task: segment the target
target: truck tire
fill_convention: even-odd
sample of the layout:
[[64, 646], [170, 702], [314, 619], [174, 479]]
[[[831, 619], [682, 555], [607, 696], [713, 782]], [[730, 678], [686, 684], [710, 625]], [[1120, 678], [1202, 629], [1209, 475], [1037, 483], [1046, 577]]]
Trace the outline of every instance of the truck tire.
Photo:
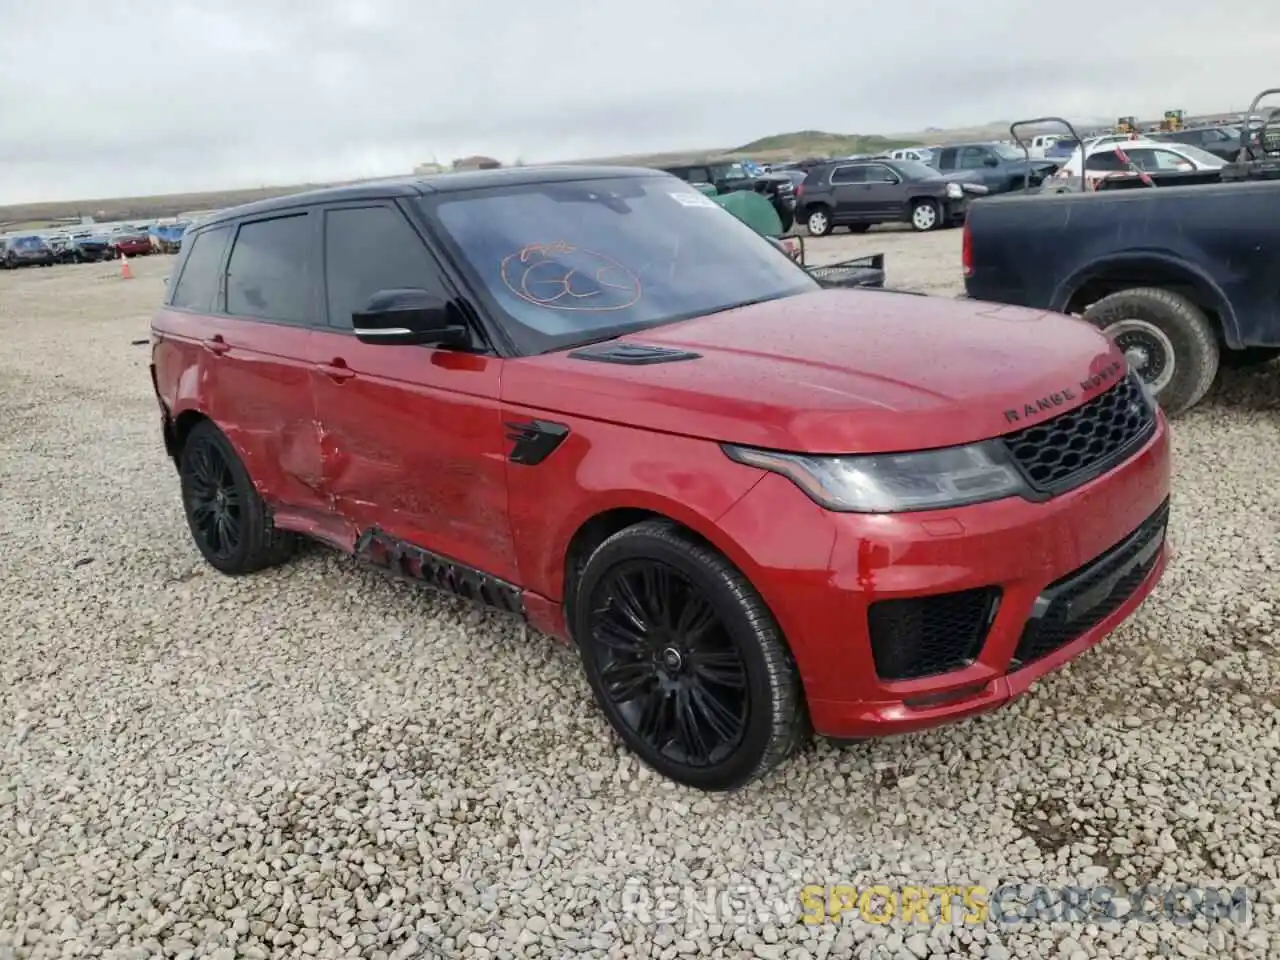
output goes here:
[[832, 222], [830, 209], [823, 205], [818, 205], [807, 209], [805, 216], [805, 226], [811, 236], [826, 236], [830, 234], [834, 227]]
[[1109, 295], [1087, 308], [1083, 318], [1108, 335], [1125, 354], [1129, 364], [1151, 388], [1169, 418], [1178, 417], [1200, 401], [1214, 382], [1220, 363], [1219, 345], [1214, 329], [1202, 310], [1181, 294], [1157, 288], [1134, 288]]

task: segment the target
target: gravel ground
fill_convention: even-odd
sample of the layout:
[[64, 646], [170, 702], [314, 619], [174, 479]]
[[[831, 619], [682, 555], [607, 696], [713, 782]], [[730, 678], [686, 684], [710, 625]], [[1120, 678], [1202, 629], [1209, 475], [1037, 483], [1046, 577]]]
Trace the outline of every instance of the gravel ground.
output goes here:
[[[235, 581], [201, 563], [181, 519], [175, 476], [161, 449], [143, 339], [172, 259], [141, 258], [126, 282], [108, 264], [0, 273], [0, 630], [0, 956], [339, 957], [987, 957], [1280, 956], [1277, 610], [1280, 605], [1280, 369], [1230, 375], [1176, 430], [1175, 560], [1157, 594], [1112, 638], [1003, 712], [936, 732], [842, 748], [819, 743], [767, 780], [736, 795], [705, 797], [651, 777], [612, 739], [570, 652], [501, 619], [399, 584], [317, 547], [286, 568]], [[800, 923], [802, 885], [985, 886], [1016, 882], [1045, 888], [1051, 898], [1065, 886], [1247, 888], [1248, 907], [1233, 920], [1190, 919], [1179, 903], [1115, 901], [1120, 918], [1018, 919], [1010, 900], [1003, 919], [942, 921], [937, 899], [911, 922], [871, 923], [852, 910], [841, 923]], [[892, 283], [942, 294], [958, 293], [958, 234], [875, 233], [813, 241], [814, 257], [833, 259], [884, 249]]]

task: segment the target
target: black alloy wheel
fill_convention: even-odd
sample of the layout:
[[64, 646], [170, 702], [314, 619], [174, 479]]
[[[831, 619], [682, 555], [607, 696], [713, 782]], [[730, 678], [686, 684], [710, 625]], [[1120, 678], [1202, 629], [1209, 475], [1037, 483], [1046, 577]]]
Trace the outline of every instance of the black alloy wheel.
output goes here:
[[801, 746], [811, 733], [799, 673], [782, 632], [762, 598], [743, 574], [718, 551], [665, 518], [652, 518], [616, 532], [593, 551], [573, 579], [568, 614], [588, 680], [604, 714], [622, 741], [647, 765], [672, 780], [702, 790], [732, 790], [759, 778]]
[[229, 463], [221, 446], [207, 438], [200, 438], [183, 454], [183, 476], [184, 498], [194, 536], [203, 553], [213, 561], [227, 561], [234, 556], [242, 543], [244, 534], [244, 504]]
[[749, 706], [746, 665], [710, 602], [678, 570], [661, 563], [638, 559], [617, 565], [600, 583], [592, 599], [592, 618], [597, 670], [606, 693], [630, 729], [654, 752], [681, 765], [706, 768], [728, 757], [741, 742], [746, 728]]
[[236, 575], [251, 573], [284, 562], [294, 553], [298, 542], [295, 534], [275, 529], [267, 508], [230, 441], [211, 421], [203, 420], [195, 424], [182, 442], [178, 465], [183, 504], [190, 531], [197, 548], [209, 564], [225, 574]]

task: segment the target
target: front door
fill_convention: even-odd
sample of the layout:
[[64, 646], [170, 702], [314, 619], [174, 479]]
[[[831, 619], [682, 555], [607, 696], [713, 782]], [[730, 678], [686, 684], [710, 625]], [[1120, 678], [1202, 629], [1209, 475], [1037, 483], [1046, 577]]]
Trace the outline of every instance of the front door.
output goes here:
[[904, 218], [906, 210], [906, 199], [901, 179], [894, 170], [883, 164], [874, 163], [866, 165], [864, 192], [864, 202], [872, 217], [879, 220], [896, 220]]
[[512, 582], [519, 582], [508, 518], [504, 430], [498, 402], [502, 359], [493, 356], [416, 346], [369, 345], [359, 342], [351, 332], [353, 312], [363, 310], [374, 292], [398, 288], [426, 289], [449, 298], [446, 280], [419, 234], [394, 201], [329, 206], [323, 213], [323, 251], [327, 329], [314, 335], [311, 349], [327, 496], [357, 536], [373, 528], [475, 569]]

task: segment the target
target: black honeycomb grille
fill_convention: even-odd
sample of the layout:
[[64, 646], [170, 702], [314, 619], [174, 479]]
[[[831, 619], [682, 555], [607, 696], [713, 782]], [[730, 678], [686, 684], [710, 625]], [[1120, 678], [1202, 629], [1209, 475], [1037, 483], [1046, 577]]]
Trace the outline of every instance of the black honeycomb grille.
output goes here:
[[1002, 439], [1012, 458], [1032, 488], [1040, 493], [1057, 494], [1085, 483], [1129, 456], [1154, 433], [1156, 416], [1136, 376], [1130, 373], [1115, 386], [1079, 407], [1043, 423], [1006, 435]]
[[1016, 669], [1043, 658], [1081, 636], [1119, 609], [1135, 592], [1158, 563], [1169, 515], [1169, 504], [1167, 500], [1140, 527], [1121, 542], [1087, 564], [1050, 585], [1042, 594], [1017, 646], [1011, 668]]
[[886, 680], [908, 680], [941, 674], [965, 667], [976, 659], [986, 638], [1000, 595], [999, 588], [981, 588], [945, 594], [873, 602], [868, 611], [868, 624], [875, 667], [879, 677]]

